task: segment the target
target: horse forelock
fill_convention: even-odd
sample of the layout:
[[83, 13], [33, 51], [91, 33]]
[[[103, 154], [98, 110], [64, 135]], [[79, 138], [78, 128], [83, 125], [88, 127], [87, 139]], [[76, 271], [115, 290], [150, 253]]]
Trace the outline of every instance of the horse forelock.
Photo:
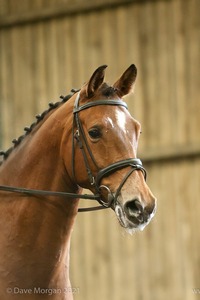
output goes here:
[[101, 87], [101, 92], [103, 96], [109, 97], [113, 97], [117, 96], [118, 89], [112, 86], [110, 86], [106, 83], [103, 83]]

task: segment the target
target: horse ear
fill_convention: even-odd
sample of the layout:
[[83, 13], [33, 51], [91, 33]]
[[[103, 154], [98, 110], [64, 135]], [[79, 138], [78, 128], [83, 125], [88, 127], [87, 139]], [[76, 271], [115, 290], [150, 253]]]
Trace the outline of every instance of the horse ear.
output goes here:
[[135, 65], [133, 63], [122, 75], [115, 83], [113, 86], [113, 87], [117, 89], [120, 97], [124, 97], [123, 96], [128, 94], [133, 90], [135, 81], [136, 79], [137, 73], [137, 69]]
[[103, 65], [98, 68], [97, 68], [91, 77], [87, 85], [86, 90], [87, 97], [90, 98], [94, 95], [95, 92], [103, 82], [105, 74], [105, 70], [107, 66], [108, 65]]

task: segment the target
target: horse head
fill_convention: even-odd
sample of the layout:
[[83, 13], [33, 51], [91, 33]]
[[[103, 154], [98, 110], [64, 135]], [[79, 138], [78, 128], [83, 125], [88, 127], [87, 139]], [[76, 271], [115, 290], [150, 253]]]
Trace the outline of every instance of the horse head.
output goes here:
[[156, 200], [146, 183], [146, 172], [137, 156], [138, 143], [141, 130], [141, 126], [139, 122], [133, 118], [129, 112], [125, 103], [122, 98], [133, 91], [137, 72], [135, 65], [131, 65], [114, 84], [111, 86], [104, 82], [104, 75], [106, 66], [99, 67], [93, 74], [89, 80], [76, 95], [74, 107], [73, 138], [73, 155], [72, 153], [73, 168], [72, 177], [79, 186], [89, 189], [94, 193], [99, 193], [101, 197], [100, 202], [105, 206], [109, 206], [114, 210], [121, 225], [131, 233], [137, 229], [142, 230], [150, 221], [155, 214], [156, 206]]

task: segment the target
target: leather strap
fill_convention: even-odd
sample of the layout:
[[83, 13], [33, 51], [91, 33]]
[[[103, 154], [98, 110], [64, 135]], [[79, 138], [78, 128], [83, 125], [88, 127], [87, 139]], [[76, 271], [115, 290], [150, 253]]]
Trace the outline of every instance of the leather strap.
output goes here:
[[147, 174], [146, 171], [143, 166], [141, 160], [137, 158], [130, 158], [128, 159], [122, 160], [112, 164], [104, 168], [99, 171], [96, 177], [96, 185], [99, 186], [101, 181], [104, 176], [108, 176], [110, 173], [114, 172], [119, 169], [126, 167], [131, 166], [135, 169], [133, 170], [141, 170], [143, 173], [146, 181]]
[[95, 107], [93, 106], [106, 105], [113, 105], [122, 106], [126, 108], [127, 110], [128, 108], [127, 104], [123, 101], [119, 100], [94, 100], [94, 101], [84, 104], [80, 106], [75, 106], [73, 112], [76, 113], [77, 113], [88, 108]]
[[[66, 197], [76, 199], [80, 199], [95, 200], [99, 201], [100, 199], [100, 195], [97, 194], [93, 195], [83, 194], [81, 195], [73, 193], [61, 192], [50, 191], [42, 190], [38, 190], [22, 188], [10, 186], [4, 186], [0, 185], [0, 190], [3, 191], [17, 193], [23, 194], [27, 196], [28, 195], [32, 196], [34, 195], [43, 196], [47, 196]], [[101, 205], [102, 206], [98, 206], [86, 208], [80, 208], [79, 207], [78, 212], [84, 212], [96, 210], [101, 210], [106, 208], [108, 208]]]

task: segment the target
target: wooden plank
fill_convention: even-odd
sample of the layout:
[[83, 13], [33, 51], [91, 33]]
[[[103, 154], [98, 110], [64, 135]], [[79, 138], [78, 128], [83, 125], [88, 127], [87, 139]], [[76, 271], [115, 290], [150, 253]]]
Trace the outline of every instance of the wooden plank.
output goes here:
[[200, 101], [197, 101], [196, 96], [198, 94], [200, 83], [200, 78], [198, 69], [195, 62], [200, 63], [200, 20], [195, 12], [200, 9], [200, 2], [195, 0], [185, 3], [181, 6], [183, 18], [184, 30], [184, 37], [185, 59], [185, 73], [186, 81], [185, 79], [186, 90], [185, 94], [186, 96], [185, 103], [185, 107], [187, 118], [187, 135], [188, 143], [195, 139], [199, 136], [199, 132], [200, 120], [198, 114], [195, 112], [200, 111]]
[[[108, 64], [110, 68], [109, 67], [106, 71], [107, 77], [109, 73], [109, 82], [112, 83], [117, 78], [113, 78], [113, 74], [116, 74], [117, 65], [116, 63], [118, 59], [116, 55], [116, 51], [115, 51], [117, 46], [116, 41], [116, 33], [115, 28], [116, 30], [115, 23], [115, 16], [112, 20], [110, 17], [110, 13], [109, 10], [102, 11], [100, 24], [102, 24], [101, 27], [100, 32], [102, 40], [101, 43], [101, 52], [102, 54], [101, 59], [103, 63], [103, 57], [104, 59], [104, 64]], [[110, 43], [111, 39], [112, 41], [112, 46]], [[111, 62], [113, 62], [112, 64], [111, 66]], [[111, 69], [110, 71], [108, 70]]]
[[46, 69], [47, 69], [45, 57], [46, 56], [46, 52], [45, 41], [46, 43], [45, 34], [45, 30], [44, 26], [40, 23], [39, 23], [32, 28], [32, 38], [33, 60], [33, 67], [32, 65], [33, 71], [32, 69], [33, 75], [32, 82], [33, 100], [35, 104], [35, 114], [41, 113], [43, 111], [47, 108], [47, 101], [51, 101], [52, 98], [51, 98], [47, 100], [47, 92], [48, 88], [47, 89], [46, 73]]
[[[141, 9], [139, 4], [135, 4], [137, 5], [130, 6], [129, 9], [126, 9], [126, 30], [129, 34], [125, 35], [126, 37], [126, 46], [125, 44], [126, 52], [125, 50], [126, 55], [123, 55], [126, 59], [124, 63], [127, 67], [134, 62], [137, 68], [137, 78], [135, 84], [134, 94], [132, 94], [126, 97], [126, 100], [128, 104], [130, 112], [135, 119], [139, 120], [142, 126], [146, 122], [144, 94], [143, 91], [143, 84], [142, 67], [144, 60], [141, 49], [141, 44], [139, 43], [140, 35], [140, 28], [138, 25], [141, 19], [140, 16]], [[144, 138], [139, 142], [144, 144], [142, 146], [140, 143], [140, 148], [145, 150], [145, 145], [146, 139]], [[125, 66], [123, 66], [121, 71], [123, 71]]]
[[8, 6], [8, 1], [0, 0], [0, 18], [5, 15], [8, 15], [9, 11]]
[[[31, 28], [27, 26], [22, 28], [15, 28], [11, 33], [11, 49], [12, 61], [13, 77], [12, 84], [13, 82], [12, 91], [12, 97], [11, 101], [13, 106], [12, 110], [13, 112], [13, 118], [12, 120], [14, 125], [12, 138], [15, 138], [22, 134], [24, 126], [28, 123], [32, 122], [33, 118], [34, 106], [34, 102], [31, 98], [33, 94], [32, 89], [32, 80], [31, 82], [32, 74], [32, 60], [33, 56], [31, 44]], [[28, 113], [25, 108], [25, 107], [30, 107]]]
[[[145, 124], [142, 124], [143, 130], [142, 128], [143, 133], [142, 137], [145, 141], [145, 148], [148, 143], [148, 147], [154, 147], [159, 139], [158, 134], [158, 129], [156, 119], [159, 118], [158, 107], [155, 103], [155, 99], [157, 99], [157, 84], [156, 80], [157, 75], [156, 64], [155, 56], [156, 56], [155, 40], [156, 36], [155, 31], [157, 30], [155, 26], [155, 15], [153, 19], [151, 16], [155, 14], [154, 5], [153, 6], [148, 2], [144, 4], [142, 11], [140, 8], [138, 19], [139, 41], [141, 61], [142, 60], [146, 62], [141, 64], [141, 69], [139, 70], [142, 78], [142, 96], [144, 111], [143, 111], [145, 123], [148, 124], [145, 128]], [[139, 25], [142, 20], [142, 26]]]
[[[10, 120], [14, 120], [13, 99], [13, 59], [11, 51], [12, 47], [10, 46], [12, 45], [11, 38], [11, 34], [6, 32], [2, 32], [4, 33], [1, 33], [1, 59], [2, 57], [1, 64], [1, 76], [2, 82], [1, 86], [2, 88], [1, 92], [2, 100], [2, 106], [1, 104], [2, 111], [1, 118], [2, 116], [1, 123], [2, 128], [3, 146], [6, 147], [10, 147], [10, 140], [13, 136], [13, 125], [15, 128], [15, 124]], [[8, 87], [9, 84], [9, 89]]]

